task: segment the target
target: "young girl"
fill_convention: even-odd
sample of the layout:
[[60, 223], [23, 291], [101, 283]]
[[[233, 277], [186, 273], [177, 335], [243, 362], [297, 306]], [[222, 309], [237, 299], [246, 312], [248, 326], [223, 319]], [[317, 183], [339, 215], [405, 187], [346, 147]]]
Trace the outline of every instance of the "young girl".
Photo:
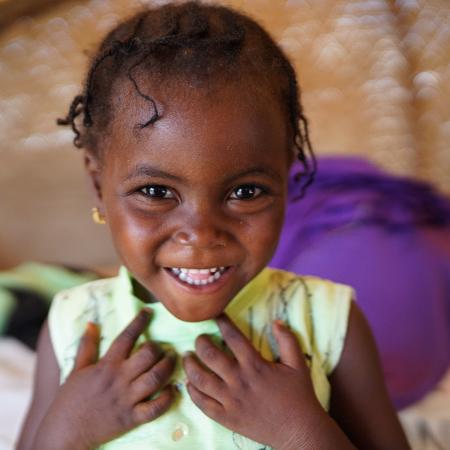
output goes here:
[[96, 193], [95, 221], [107, 224], [124, 266], [116, 278], [93, 282], [58, 294], [40, 338], [34, 397], [19, 442], [19, 450], [158, 449], [368, 449], [404, 449], [408, 447], [386, 393], [373, 341], [364, 318], [352, 301], [351, 288], [326, 281], [265, 268], [275, 250], [283, 220], [289, 168], [295, 157], [306, 167], [298, 187], [300, 195], [312, 179], [314, 168], [305, 120], [299, 102], [295, 74], [289, 62], [267, 33], [250, 19], [227, 8], [191, 2], [149, 9], [121, 24], [105, 38], [90, 69], [82, 95], [75, 97], [67, 118], [59, 123], [73, 126], [76, 146], [84, 148], [85, 165]]

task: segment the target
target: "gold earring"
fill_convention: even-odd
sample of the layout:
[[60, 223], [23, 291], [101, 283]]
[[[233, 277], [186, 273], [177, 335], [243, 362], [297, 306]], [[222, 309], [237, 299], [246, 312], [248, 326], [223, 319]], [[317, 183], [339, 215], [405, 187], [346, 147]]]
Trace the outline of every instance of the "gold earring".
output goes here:
[[103, 215], [102, 215], [97, 207], [93, 207], [95, 208], [92, 208], [92, 218], [95, 223], [101, 225], [106, 224], [106, 221]]

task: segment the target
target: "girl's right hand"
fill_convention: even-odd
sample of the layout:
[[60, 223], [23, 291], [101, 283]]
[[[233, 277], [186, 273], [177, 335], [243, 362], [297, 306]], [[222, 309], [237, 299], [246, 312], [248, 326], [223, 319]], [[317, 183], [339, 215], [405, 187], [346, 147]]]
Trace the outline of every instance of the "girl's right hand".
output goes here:
[[[99, 332], [96, 325], [89, 323], [80, 343], [73, 370], [59, 390], [39, 428], [34, 444], [34, 449], [59, 450], [86, 450], [91, 449], [111, 440], [143, 423], [153, 420], [165, 412], [173, 402], [174, 388], [166, 385], [175, 367], [175, 356], [166, 354], [152, 342], [146, 342], [135, 352], [131, 354], [136, 341], [147, 326], [150, 318], [150, 311], [142, 310], [114, 341], [104, 356], [97, 362]], [[148, 399], [160, 390], [160, 394], [154, 399]]]

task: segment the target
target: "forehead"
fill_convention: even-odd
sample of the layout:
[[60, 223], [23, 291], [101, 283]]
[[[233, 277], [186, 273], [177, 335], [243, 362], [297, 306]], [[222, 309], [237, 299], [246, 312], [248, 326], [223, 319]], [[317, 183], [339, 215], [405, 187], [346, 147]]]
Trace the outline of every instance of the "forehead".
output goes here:
[[141, 91], [155, 101], [161, 116], [155, 123], [142, 129], [138, 125], [147, 122], [154, 112], [151, 102], [138, 95], [131, 83], [122, 82], [114, 97], [111, 125], [104, 143], [105, 163], [119, 160], [122, 167], [136, 164], [139, 159], [149, 160], [164, 165], [175, 165], [181, 161], [188, 168], [194, 164], [222, 166], [224, 171], [256, 161], [269, 165], [276, 160], [287, 161], [289, 153], [288, 136], [285, 116], [279, 103], [270, 92], [252, 87], [247, 84], [224, 84], [208, 88], [189, 85], [165, 85]]

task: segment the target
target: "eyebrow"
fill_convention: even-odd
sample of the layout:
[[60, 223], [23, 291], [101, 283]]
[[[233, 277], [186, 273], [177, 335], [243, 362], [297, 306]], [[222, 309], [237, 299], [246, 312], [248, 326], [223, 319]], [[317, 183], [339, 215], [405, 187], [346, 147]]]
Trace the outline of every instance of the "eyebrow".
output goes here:
[[254, 175], [259, 175], [268, 176], [277, 180], [278, 181], [282, 181], [282, 177], [275, 171], [268, 167], [254, 167], [245, 170], [236, 174], [232, 175], [225, 180], [227, 184], [237, 179], [245, 176]]
[[153, 177], [164, 178], [169, 179], [175, 181], [182, 181], [182, 178], [179, 177], [161, 170], [151, 166], [143, 164], [145, 165], [137, 165], [130, 174], [126, 177], [126, 181], [140, 176]]
[[[131, 179], [143, 176], [148, 177], [154, 177], [163, 178], [179, 182], [183, 182], [183, 178], [177, 176], [151, 166], [144, 164], [138, 164], [133, 170], [125, 179], [127, 181]], [[245, 176], [256, 175], [268, 176], [281, 182], [282, 177], [275, 171], [268, 167], [253, 167], [232, 175], [224, 180], [224, 184], [228, 184], [235, 180]]]

